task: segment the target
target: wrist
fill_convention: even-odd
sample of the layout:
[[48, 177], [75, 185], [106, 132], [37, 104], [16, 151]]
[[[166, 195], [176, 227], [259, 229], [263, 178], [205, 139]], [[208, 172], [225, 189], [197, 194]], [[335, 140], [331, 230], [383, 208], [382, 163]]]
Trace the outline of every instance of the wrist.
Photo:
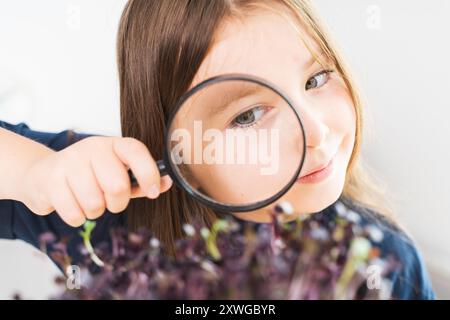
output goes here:
[[41, 173], [45, 176], [45, 172], [34, 172], [40, 168], [35, 169], [36, 165], [44, 159], [57, 152], [44, 145], [33, 141], [33, 142], [29, 144], [25, 154], [25, 158], [20, 160], [15, 179], [11, 185], [10, 192], [10, 199], [25, 203], [31, 197], [36, 196], [30, 193], [38, 193], [39, 191], [38, 177]]

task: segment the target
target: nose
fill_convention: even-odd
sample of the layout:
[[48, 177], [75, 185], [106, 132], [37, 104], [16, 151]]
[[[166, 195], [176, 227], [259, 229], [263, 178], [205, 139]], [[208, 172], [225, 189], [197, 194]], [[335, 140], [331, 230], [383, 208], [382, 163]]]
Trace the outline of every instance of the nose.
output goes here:
[[304, 128], [306, 141], [308, 148], [317, 148], [323, 146], [326, 138], [330, 131], [329, 127], [325, 124], [319, 111], [314, 110], [314, 105], [310, 104], [304, 101], [296, 106], [298, 107], [300, 117]]

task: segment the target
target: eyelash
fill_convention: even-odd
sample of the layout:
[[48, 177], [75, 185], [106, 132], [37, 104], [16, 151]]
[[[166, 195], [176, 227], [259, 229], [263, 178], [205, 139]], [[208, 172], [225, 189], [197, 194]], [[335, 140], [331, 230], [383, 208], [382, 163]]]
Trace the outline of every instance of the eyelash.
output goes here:
[[[261, 105], [259, 105], [252, 108], [251, 108], [235, 117], [230, 125], [230, 129], [239, 128], [243, 129], [250, 128], [259, 124], [259, 123], [266, 115], [270, 110], [272, 108]], [[262, 110], [264, 113], [258, 120], [251, 124], [247, 125], [241, 125], [236, 123], [236, 119], [246, 113], [256, 109], [258, 110]]]
[[[320, 88], [321, 87], [326, 84], [329, 80], [329, 75], [335, 71], [333, 70], [323, 70], [321, 71], [310, 78], [308, 80], [306, 84], [305, 85], [305, 89], [306, 91]], [[326, 77], [324, 84], [323, 84], [320, 86], [313, 88], [307, 88], [308, 82], [318, 77], [323, 75], [327, 76]]]

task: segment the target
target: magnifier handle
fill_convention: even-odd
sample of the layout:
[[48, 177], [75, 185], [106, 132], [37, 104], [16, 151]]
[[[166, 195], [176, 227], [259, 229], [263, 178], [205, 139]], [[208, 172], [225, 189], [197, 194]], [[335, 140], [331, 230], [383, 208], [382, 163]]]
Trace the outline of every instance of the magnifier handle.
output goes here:
[[[167, 175], [168, 175], [167, 168], [163, 160], [159, 160], [158, 162], [157, 160], [158, 171], [159, 169], [160, 175], [161, 177]], [[136, 178], [131, 170], [128, 170], [128, 173], [132, 187], [134, 187], [138, 186], [138, 182], [137, 182]]]

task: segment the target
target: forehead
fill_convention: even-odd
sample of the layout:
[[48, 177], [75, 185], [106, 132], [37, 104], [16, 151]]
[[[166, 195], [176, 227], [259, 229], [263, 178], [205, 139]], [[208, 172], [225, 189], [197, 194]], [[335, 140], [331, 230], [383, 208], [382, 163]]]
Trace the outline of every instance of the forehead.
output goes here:
[[317, 51], [317, 46], [306, 33], [300, 24], [293, 25], [294, 20], [290, 20], [274, 12], [268, 11], [260, 11], [242, 20], [231, 20], [224, 23], [217, 33], [214, 45], [200, 67], [192, 83], [192, 87], [208, 78], [227, 73], [242, 73], [255, 75], [279, 84], [282, 79], [293, 79], [289, 76], [299, 76], [306, 68], [311, 61], [312, 55], [304, 43], [302, 37], [312, 44], [313, 50]]

